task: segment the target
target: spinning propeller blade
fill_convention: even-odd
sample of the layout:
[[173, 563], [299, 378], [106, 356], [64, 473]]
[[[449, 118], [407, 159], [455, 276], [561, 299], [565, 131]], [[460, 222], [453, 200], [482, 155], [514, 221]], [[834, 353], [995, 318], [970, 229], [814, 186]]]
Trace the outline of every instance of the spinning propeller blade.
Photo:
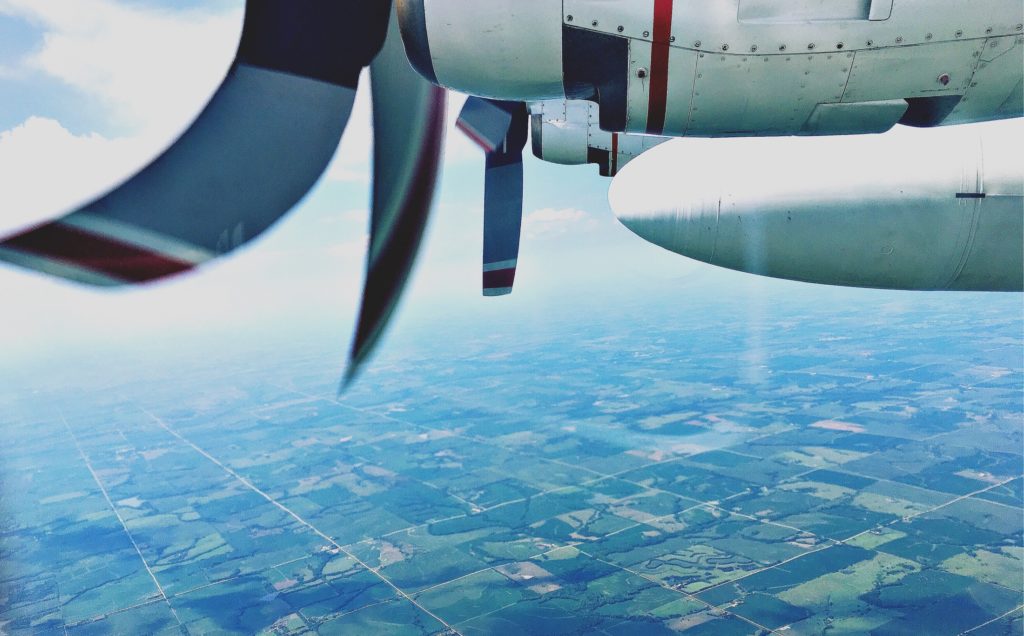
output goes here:
[[517, 265], [522, 221], [523, 183], [523, 162], [522, 155], [527, 139], [529, 116], [526, 105], [519, 102], [503, 102], [469, 97], [458, 119], [458, 127], [486, 152], [484, 220], [483, 292], [486, 297], [511, 294]]
[[157, 159], [111, 192], [65, 216], [0, 240], [0, 260], [58, 277], [89, 284], [111, 286], [149, 282], [183, 272], [251, 241], [286, 213], [315, 183], [331, 158], [349, 117], [360, 71], [375, 57], [385, 38], [391, 3], [360, 0], [248, 0], [240, 46], [226, 78], [191, 127]]
[[378, 341], [399, 300], [412, 268], [426, 224], [440, 167], [440, 158], [444, 135], [446, 96], [444, 90], [422, 79], [411, 67], [406, 57], [397, 22], [393, 18], [384, 48], [371, 66], [374, 118], [374, 174], [371, 224], [366, 276], [359, 319], [342, 388], [352, 381]]

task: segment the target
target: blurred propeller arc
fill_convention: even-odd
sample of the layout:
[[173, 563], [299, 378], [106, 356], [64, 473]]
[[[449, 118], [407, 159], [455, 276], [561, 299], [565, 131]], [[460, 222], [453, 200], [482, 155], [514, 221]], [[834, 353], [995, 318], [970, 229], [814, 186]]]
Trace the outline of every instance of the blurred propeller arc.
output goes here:
[[440, 169], [445, 128], [446, 92], [427, 81], [414, 71], [406, 56], [397, 21], [393, 15], [383, 50], [370, 67], [373, 98], [374, 141], [374, 172], [371, 222], [366, 274], [358, 323], [341, 389], [352, 382], [378, 342], [397, 305], [413, 266], [427, 222]]
[[235, 58], [224, 80], [192, 125], [160, 156], [108, 193], [70, 213], [0, 240], [0, 261], [84, 284], [113, 287], [153, 282], [194, 269], [253, 240], [285, 215], [319, 179], [336, 149], [351, 112], [360, 71], [374, 59], [384, 42], [391, 3], [359, 0], [247, 0], [240, 43]]
[[315, 185], [330, 161], [350, 117], [361, 71], [370, 64], [374, 111], [374, 170], [369, 255], [359, 320], [344, 381], [350, 382], [375, 346], [396, 306], [414, 262], [432, 202], [444, 133], [445, 92], [415, 74], [406, 57], [391, 0], [246, 0], [243, 31], [236, 56], [224, 80], [192, 125], [160, 156], [111, 191], [77, 210], [0, 239], [0, 261], [55, 277], [94, 286], [117, 287], [149, 283], [184, 273], [249, 243], [283, 217]]

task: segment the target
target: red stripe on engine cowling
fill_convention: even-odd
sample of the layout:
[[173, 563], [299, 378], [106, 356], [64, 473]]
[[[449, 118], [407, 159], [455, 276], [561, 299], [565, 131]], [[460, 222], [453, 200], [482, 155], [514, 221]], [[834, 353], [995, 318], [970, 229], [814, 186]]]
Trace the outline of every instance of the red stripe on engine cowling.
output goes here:
[[483, 285], [484, 289], [492, 289], [509, 288], [513, 286], [516, 271], [516, 267], [483, 272]]
[[611, 163], [610, 176], [615, 177], [618, 171], [618, 150], [619, 142], [618, 133], [612, 133]]
[[192, 269], [194, 265], [110, 238], [58, 223], [50, 223], [13, 236], [2, 242], [1, 246], [99, 273], [129, 283], [146, 282]]
[[674, 0], [654, 0], [654, 19], [650, 76], [649, 108], [648, 113], [647, 134], [660, 135], [664, 132], [667, 105], [668, 73], [673, 11]]

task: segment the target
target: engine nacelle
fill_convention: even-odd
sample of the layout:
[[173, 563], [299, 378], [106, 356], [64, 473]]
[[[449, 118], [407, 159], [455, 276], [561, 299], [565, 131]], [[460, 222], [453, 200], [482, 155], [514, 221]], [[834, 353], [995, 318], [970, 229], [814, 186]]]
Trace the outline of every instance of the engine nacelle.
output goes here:
[[722, 267], [772, 277], [831, 285], [918, 290], [1022, 291], [1024, 287], [1024, 164], [1020, 160], [1024, 125], [1006, 122], [924, 131], [906, 128], [881, 135], [860, 137], [735, 140], [679, 140], [650, 152], [617, 177], [610, 190], [610, 203], [620, 221], [639, 236], [673, 252]]
[[614, 176], [628, 163], [647, 150], [665, 142], [668, 138], [605, 132], [599, 127], [598, 107], [595, 103], [579, 100], [552, 100], [530, 104], [533, 154], [546, 162], [564, 165], [597, 164], [601, 176]]
[[491, 0], [467, 2], [463, 0], [397, 0], [397, 10], [409, 60], [420, 74], [438, 85], [492, 99], [518, 101], [564, 97], [562, 57], [562, 4], [551, 0]]
[[1024, 114], [1022, 9], [1020, 0], [750, 0], [690, 0], [396, 0], [407, 53], [419, 73], [441, 86], [480, 97], [523, 102], [564, 98], [598, 103], [602, 130], [663, 136], [728, 137], [865, 134], [886, 131], [898, 123], [923, 127], [1018, 117]]

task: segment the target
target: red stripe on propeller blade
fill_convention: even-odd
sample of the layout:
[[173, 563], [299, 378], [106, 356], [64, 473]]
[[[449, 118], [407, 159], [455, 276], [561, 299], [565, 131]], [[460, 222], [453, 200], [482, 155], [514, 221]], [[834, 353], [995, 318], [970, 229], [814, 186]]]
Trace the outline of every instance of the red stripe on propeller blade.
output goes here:
[[497, 148], [493, 144], [469, 125], [460, 120], [455, 124], [458, 128], [487, 153], [493, 152]]
[[495, 289], [512, 287], [514, 283], [516, 268], [509, 268], [483, 272], [483, 287], [486, 289]]
[[51, 223], [27, 231], [9, 238], [0, 245], [12, 249], [95, 272], [126, 282], [136, 283], [149, 281], [190, 270], [195, 265], [113, 239], [58, 223]]

